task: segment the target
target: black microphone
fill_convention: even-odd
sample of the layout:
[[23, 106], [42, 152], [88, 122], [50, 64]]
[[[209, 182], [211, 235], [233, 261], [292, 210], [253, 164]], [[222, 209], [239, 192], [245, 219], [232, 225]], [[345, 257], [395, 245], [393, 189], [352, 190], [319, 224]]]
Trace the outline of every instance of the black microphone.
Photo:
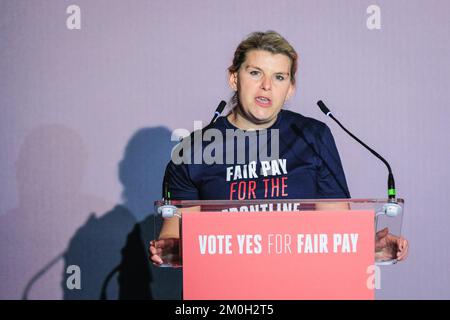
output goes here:
[[169, 204], [171, 199], [171, 194], [169, 190], [169, 183], [167, 177], [167, 176], [165, 173], [163, 184], [163, 199], [165, 203], [165, 204]]
[[167, 170], [167, 166], [166, 169], [163, 180], [163, 198], [162, 205], [156, 207], [156, 212], [160, 214], [164, 218], [171, 218], [175, 216], [182, 217], [179, 215], [177, 215], [177, 210], [178, 210], [176, 206], [172, 205], [171, 198], [171, 193], [169, 189], [169, 183], [168, 179]]
[[[162, 197], [166, 204], [171, 202], [171, 194], [169, 188], [169, 183], [167, 175], [167, 167], [163, 179]], [[227, 103], [223, 100], [219, 103], [219, 104], [209, 125], [208, 126], [212, 125], [221, 114], [223, 111]], [[182, 138], [179, 139], [182, 140]]]
[[223, 100], [219, 103], [219, 104], [210, 123], [210, 125], [214, 123], [216, 120], [221, 114], [225, 107], [227, 103]]
[[383, 162], [387, 167], [389, 172], [388, 177], [388, 196], [389, 200], [395, 202], [396, 194], [395, 183], [391, 168], [388, 162], [380, 155], [355, 136], [344, 127], [333, 115], [326, 105], [320, 100], [317, 103], [322, 112], [331, 118], [347, 133], [353, 138], [357, 141]]

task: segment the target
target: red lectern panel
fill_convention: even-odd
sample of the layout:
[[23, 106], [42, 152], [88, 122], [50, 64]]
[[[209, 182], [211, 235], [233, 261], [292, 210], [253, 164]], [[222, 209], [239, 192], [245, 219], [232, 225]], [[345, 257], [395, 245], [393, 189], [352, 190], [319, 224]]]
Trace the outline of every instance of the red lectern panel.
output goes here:
[[300, 212], [184, 212], [182, 220], [183, 287], [183, 298], [188, 300], [207, 299], [241, 300], [313, 299], [374, 299], [374, 290], [369, 284], [368, 268], [374, 264], [374, 211], [317, 211]]

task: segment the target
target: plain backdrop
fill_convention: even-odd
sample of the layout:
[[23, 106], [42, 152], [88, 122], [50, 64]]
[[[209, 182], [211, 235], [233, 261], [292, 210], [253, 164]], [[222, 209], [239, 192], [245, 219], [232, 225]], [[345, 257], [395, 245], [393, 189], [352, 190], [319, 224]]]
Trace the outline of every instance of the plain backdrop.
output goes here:
[[[450, 299], [450, 251], [445, 248], [450, 241], [449, 182], [450, 141], [448, 132], [450, 87], [449, 1], [444, 1], [288, 0], [168, 1], [156, 0], [110, 1], [102, 0], [48, 1], [0, 0], [0, 298], [60, 299], [73, 297], [65, 291], [66, 265], [82, 265], [82, 271], [92, 285], [75, 298], [97, 298], [108, 274], [124, 257], [123, 249], [137, 225], [143, 227], [153, 212], [153, 200], [159, 199], [162, 173], [172, 148], [171, 133], [178, 128], [192, 130], [194, 121], [209, 121], [218, 102], [231, 98], [226, 72], [237, 44], [252, 31], [276, 30], [291, 42], [300, 55], [296, 95], [287, 103], [286, 108], [323, 121], [332, 129], [343, 163], [353, 198], [382, 198], [386, 196], [387, 171], [383, 164], [350, 138], [317, 109], [316, 100], [323, 99], [345, 125], [391, 162], [396, 180], [398, 196], [406, 200], [402, 234], [411, 241], [408, 261], [382, 269], [381, 290], [376, 291], [379, 299]], [[67, 6], [77, 4], [81, 10], [81, 30], [69, 30], [66, 26]], [[368, 30], [366, 23], [369, 14], [365, 11], [373, 3], [381, 9], [381, 30]], [[118, 297], [119, 288], [116, 274], [108, 284], [108, 298]], [[140, 229], [143, 247], [151, 230]]]

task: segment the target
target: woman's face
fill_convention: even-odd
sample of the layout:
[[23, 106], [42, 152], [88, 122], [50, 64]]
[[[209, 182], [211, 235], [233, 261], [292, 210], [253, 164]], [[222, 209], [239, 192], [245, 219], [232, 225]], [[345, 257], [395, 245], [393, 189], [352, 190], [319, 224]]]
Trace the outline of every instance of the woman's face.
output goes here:
[[252, 50], [247, 53], [246, 58], [237, 73], [230, 74], [229, 83], [233, 90], [238, 91], [240, 105], [238, 105], [234, 120], [236, 126], [244, 130], [252, 128], [257, 129], [270, 127], [276, 120], [278, 114], [287, 99], [291, 97], [295, 91], [295, 87], [290, 80], [290, 71], [291, 63], [290, 58], [282, 54], [273, 54], [267, 51], [261, 50]]

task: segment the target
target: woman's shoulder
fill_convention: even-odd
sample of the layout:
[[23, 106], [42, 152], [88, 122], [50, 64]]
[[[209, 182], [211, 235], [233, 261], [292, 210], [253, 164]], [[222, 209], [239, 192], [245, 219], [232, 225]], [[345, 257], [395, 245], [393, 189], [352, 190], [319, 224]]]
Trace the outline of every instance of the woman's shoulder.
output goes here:
[[317, 132], [322, 132], [328, 129], [328, 127], [325, 123], [314, 118], [305, 116], [299, 113], [289, 110], [283, 109], [281, 113], [282, 119], [281, 119], [283, 124], [287, 124], [292, 127], [292, 126], [296, 127], [310, 131]]

